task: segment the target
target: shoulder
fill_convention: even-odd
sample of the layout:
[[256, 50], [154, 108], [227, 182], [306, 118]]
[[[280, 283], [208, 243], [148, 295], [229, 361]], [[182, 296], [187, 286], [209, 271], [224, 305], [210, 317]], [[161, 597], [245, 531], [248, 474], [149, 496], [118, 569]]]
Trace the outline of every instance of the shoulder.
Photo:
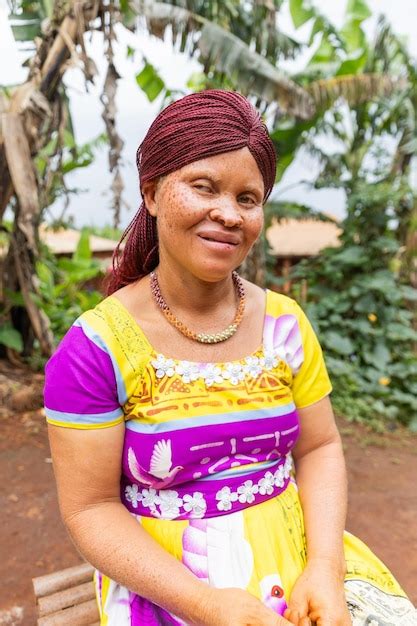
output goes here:
[[84, 323], [85, 319], [89, 319], [92, 310], [83, 314], [75, 321], [61, 341], [46, 365], [44, 394], [46, 415], [50, 423], [79, 428], [100, 427], [120, 421], [122, 413], [120, 406], [125, 394], [121, 381], [115, 370], [113, 358], [106, 345], [94, 327]]
[[278, 317], [282, 315], [290, 314], [294, 315], [298, 318], [302, 312], [300, 305], [292, 298], [283, 294], [271, 290], [267, 290], [267, 301], [266, 314], [274, 317]]

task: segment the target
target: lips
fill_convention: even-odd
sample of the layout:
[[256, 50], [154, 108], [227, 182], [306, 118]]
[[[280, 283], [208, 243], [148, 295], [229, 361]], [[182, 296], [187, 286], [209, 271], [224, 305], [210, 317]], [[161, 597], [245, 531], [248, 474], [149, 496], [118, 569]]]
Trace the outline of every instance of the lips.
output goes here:
[[220, 243], [227, 244], [235, 246], [240, 243], [240, 239], [238, 235], [231, 233], [215, 230], [206, 230], [198, 233], [199, 237], [207, 241], [211, 241], [216, 243]]

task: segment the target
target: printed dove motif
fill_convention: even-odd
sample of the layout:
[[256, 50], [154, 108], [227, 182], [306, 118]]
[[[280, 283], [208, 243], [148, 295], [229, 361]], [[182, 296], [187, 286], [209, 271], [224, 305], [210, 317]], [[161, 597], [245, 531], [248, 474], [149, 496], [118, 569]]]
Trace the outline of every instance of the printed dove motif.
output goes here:
[[172, 463], [172, 459], [171, 440], [162, 440], [157, 442], [157, 443], [154, 447], [150, 463], [150, 474], [162, 479], [169, 477]]
[[183, 466], [177, 466], [172, 469], [172, 459], [171, 440], [162, 440], [157, 442], [154, 447], [151, 458], [149, 471], [144, 470], [139, 464], [133, 449], [129, 446], [128, 453], [128, 463], [129, 469], [135, 479], [139, 482], [150, 486], [156, 489], [163, 489], [171, 484], [178, 472], [182, 470]]

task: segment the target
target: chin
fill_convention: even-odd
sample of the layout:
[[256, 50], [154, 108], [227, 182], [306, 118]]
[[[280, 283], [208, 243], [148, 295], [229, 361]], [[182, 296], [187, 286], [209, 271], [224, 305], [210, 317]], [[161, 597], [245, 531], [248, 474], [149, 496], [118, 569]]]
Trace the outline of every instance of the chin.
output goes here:
[[207, 282], [219, 282], [230, 277], [231, 273], [236, 269], [237, 269], [238, 265], [234, 265], [226, 267], [218, 268], [220, 267], [203, 268], [200, 270], [195, 272], [191, 270], [194, 275], [201, 280]]

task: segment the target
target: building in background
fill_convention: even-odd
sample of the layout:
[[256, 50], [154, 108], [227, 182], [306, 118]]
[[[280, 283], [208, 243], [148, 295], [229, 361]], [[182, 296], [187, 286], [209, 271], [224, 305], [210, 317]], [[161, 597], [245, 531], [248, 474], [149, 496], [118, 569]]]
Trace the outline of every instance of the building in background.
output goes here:
[[292, 267], [303, 259], [310, 258], [318, 255], [325, 247], [336, 247], [340, 245], [339, 238], [342, 232], [336, 221], [322, 221], [311, 219], [284, 219], [274, 221], [267, 231], [266, 236], [271, 254], [276, 258], [275, 269], [275, 274], [284, 280], [281, 291], [289, 293], [291, 286], [289, 275]]
[[[284, 280], [282, 291], [287, 294], [290, 290], [291, 284], [289, 278], [291, 268], [301, 260], [317, 256], [323, 248], [340, 246], [339, 237], [342, 231], [336, 222], [328, 222], [311, 219], [284, 219], [274, 222], [267, 231], [266, 236], [270, 248], [270, 252], [276, 259], [275, 274]], [[72, 256], [78, 244], [80, 232], [74, 229], [63, 229], [56, 231], [41, 227], [40, 234], [41, 239], [56, 256]], [[113, 240], [90, 234], [90, 247], [93, 257], [100, 261], [104, 275], [111, 268], [112, 256], [118, 242]]]

